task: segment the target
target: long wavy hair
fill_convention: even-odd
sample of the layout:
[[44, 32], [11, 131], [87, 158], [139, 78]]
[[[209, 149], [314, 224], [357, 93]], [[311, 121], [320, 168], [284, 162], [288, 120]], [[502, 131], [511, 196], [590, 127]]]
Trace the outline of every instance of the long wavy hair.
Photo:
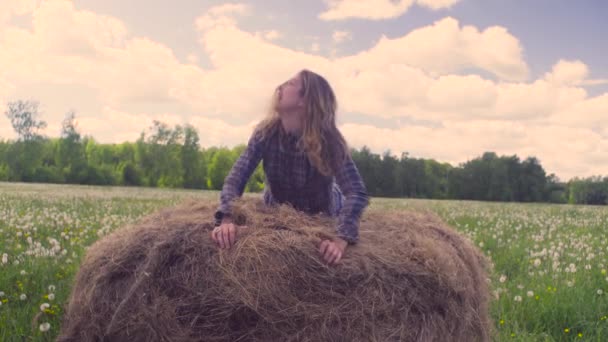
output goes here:
[[[327, 80], [321, 76], [309, 70], [305, 69], [298, 73], [302, 81], [302, 87], [300, 94], [305, 100], [305, 110], [303, 132], [296, 145], [305, 152], [312, 165], [322, 174], [326, 176], [334, 175], [344, 162], [349, 153], [348, 145], [336, 125], [337, 100], [334, 92]], [[265, 139], [280, 132], [280, 118], [276, 109], [277, 99], [275, 95], [267, 117], [258, 124], [255, 130]]]

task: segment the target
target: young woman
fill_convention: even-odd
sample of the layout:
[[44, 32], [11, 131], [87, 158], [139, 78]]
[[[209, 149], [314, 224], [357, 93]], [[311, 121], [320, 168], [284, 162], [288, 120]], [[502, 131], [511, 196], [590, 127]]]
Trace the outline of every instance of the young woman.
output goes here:
[[318, 249], [327, 263], [333, 264], [340, 261], [348, 244], [357, 243], [360, 216], [369, 203], [366, 187], [350, 155], [347, 143], [337, 127], [335, 118], [337, 107], [335, 95], [329, 83], [321, 76], [308, 70], [303, 70], [276, 89], [274, 100], [269, 116], [258, 124], [249, 140], [247, 148], [235, 163], [225, 180], [220, 197], [221, 205], [215, 216], [216, 224], [212, 237], [220, 248], [229, 248], [236, 242], [237, 231], [230, 217], [231, 201], [242, 194], [249, 177], [262, 159], [265, 178], [264, 202], [269, 205], [288, 203], [296, 209], [310, 214], [324, 213], [338, 218], [337, 238], [333, 240], [323, 240]]

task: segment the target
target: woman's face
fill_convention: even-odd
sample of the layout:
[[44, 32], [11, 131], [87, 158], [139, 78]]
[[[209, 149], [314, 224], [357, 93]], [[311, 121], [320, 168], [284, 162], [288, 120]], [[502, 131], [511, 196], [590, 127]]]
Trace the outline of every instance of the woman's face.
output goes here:
[[296, 75], [284, 83], [280, 85], [277, 89], [277, 95], [276, 110], [280, 112], [283, 111], [292, 111], [304, 107], [304, 100], [302, 96], [301, 97], [302, 82], [301, 78], [299, 74]]

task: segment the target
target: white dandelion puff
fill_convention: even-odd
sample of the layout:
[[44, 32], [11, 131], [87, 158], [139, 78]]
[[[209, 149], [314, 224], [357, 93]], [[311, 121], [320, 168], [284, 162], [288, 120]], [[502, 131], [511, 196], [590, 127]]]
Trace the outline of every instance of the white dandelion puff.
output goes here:
[[41, 332], [46, 332], [51, 328], [50, 323], [46, 322], [41, 324], [40, 324], [39, 328]]

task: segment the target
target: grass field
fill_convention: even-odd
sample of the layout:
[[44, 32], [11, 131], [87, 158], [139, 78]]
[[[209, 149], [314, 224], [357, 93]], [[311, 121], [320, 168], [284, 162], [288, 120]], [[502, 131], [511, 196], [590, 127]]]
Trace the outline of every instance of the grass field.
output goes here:
[[[608, 273], [608, 239], [605, 233], [608, 229], [608, 207], [531, 204], [486, 203], [458, 201], [398, 200], [373, 198], [371, 206], [382, 209], [430, 209], [471, 239], [492, 261], [494, 268], [491, 275], [491, 283], [494, 299], [491, 310], [499, 340], [536, 341], [608, 341]], [[190, 198], [217, 201], [218, 192], [148, 189], [0, 183], [0, 341], [51, 341], [57, 335], [64, 304], [68, 296], [71, 283], [86, 248], [100, 237], [154, 210]]]

